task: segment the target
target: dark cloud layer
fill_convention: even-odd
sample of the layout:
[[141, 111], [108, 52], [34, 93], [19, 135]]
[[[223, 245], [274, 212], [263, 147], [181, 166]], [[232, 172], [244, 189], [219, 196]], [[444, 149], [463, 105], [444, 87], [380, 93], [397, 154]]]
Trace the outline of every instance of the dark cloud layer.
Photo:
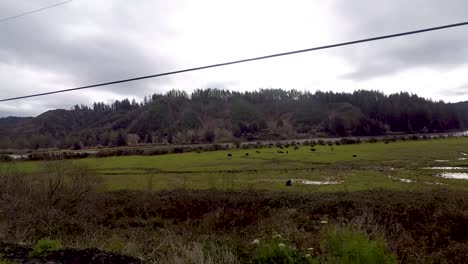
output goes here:
[[[365, 44], [344, 49], [340, 53], [355, 67], [355, 71], [345, 77], [355, 80], [363, 80], [395, 73], [413, 68], [422, 67], [440, 70], [448, 70], [466, 64], [468, 57], [468, 27], [463, 27], [436, 32], [432, 32], [413, 36], [409, 36], [394, 40], [388, 40]], [[407, 1], [403, 0], [385, 1], [361, 0], [352, 1], [338, 0], [336, 4], [336, 10], [342, 21], [347, 38], [360, 38], [413, 30], [422, 28], [454, 23], [463, 21], [467, 19], [468, 1], [460, 0], [439, 1], [435, 0], [421, 0]]]

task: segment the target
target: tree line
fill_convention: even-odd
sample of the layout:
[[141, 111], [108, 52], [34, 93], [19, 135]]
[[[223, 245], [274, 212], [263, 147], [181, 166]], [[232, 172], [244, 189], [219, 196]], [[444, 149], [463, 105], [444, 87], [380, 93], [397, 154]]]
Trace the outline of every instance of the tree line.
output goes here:
[[428, 100], [413, 94], [401, 93], [386, 95], [380, 92], [362, 90], [351, 93], [317, 92], [313, 93], [294, 90], [266, 89], [249, 92], [236, 92], [218, 89], [199, 89], [190, 94], [177, 90], [145, 97], [142, 102], [126, 99], [108, 104], [97, 102], [91, 106], [77, 105], [68, 110], [60, 109], [46, 112], [34, 118], [0, 118], [0, 148], [78, 148], [96, 146], [118, 146], [150, 143], [159, 144], [220, 142], [238, 140], [282, 139], [325, 136], [370, 136], [397, 133], [430, 133], [464, 129], [468, 119], [461, 105]]

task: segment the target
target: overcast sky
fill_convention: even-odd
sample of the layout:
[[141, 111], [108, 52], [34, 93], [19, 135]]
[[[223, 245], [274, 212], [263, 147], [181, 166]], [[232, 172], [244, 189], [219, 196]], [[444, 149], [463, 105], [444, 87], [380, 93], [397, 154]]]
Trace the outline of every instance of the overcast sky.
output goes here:
[[[299, 49], [463, 21], [467, 19], [468, 0], [389, 0], [385, 1], [363, 0], [306, 0], [302, 1], [246, 0], [227, 1], [221, 0], [173, 1], [141, 0], [75, 0], [70, 3], [30, 15], [0, 23], [0, 97], [5, 98], [133, 77], [261, 55]], [[190, 91], [200, 88], [220, 88], [240, 91], [272, 88], [350, 92], [360, 89], [378, 90], [388, 94], [404, 90], [424, 97], [451, 102], [468, 100], [468, 26], [443, 31], [302, 54], [124, 84], [5, 103], [0, 103], [0, 116], [34, 116], [50, 109], [69, 108], [75, 104], [90, 104], [95, 101], [109, 102], [127, 97], [141, 100], [143, 96], [175, 89]], [[16, 0], [2, 0], [0, 4], [0, 19], [60, 2], [51, 0], [20, 1]]]

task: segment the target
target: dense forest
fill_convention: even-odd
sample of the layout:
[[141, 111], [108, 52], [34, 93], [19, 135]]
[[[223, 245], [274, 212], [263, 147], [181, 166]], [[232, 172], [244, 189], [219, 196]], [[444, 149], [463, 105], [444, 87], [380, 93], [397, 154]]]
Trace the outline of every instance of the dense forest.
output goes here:
[[149, 143], [162, 144], [217, 142], [239, 140], [284, 139], [323, 136], [357, 136], [380, 135], [396, 133], [422, 133], [441, 132], [464, 129], [468, 119], [466, 103], [452, 104], [436, 102], [406, 93], [386, 95], [376, 91], [358, 91], [351, 93], [318, 92], [314, 93], [273, 89], [264, 89], [252, 92], [234, 92], [216, 89], [195, 90], [190, 96], [184, 91], [173, 90], [165, 94], [155, 94], [146, 98], [141, 102], [131, 101], [127, 99], [110, 104], [96, 103], [92, 106], [77, 105], [69, 110], [54, 110], [48, 111], [34, 118], [20, 118], [14, 117], [0, 118], [0, 148], [29, 148], [33, 149], [54, 147], [75, 149], [92, 146], [118, 146]]

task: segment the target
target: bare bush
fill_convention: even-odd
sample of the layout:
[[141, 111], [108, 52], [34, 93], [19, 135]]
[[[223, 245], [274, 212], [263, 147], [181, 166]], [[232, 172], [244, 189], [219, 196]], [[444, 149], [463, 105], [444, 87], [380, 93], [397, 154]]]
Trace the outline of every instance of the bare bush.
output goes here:
[[18, 172], [11, 166], [0, 164], [0, 239], [5, 238], [15, 240], [27, 237], [40, 237], [46, 235], [50, 235], [62, 225], [72, 221], [77, 215], [88, 211], [78, 207], [87, 206], [86, 200], [95, 192], [99, 179], [86, 167], [61, 160], [53, 160], [42, 163], [42, 173], [32, 175]]
[[88, 167], [67, 161], [59, 160], [52, 160], [43, 162], [43, 179], [41, 179], [43, 191], [46, 195], [47, 203], [50, 207], [58, 206], [61, 210], [70, 210], [77, 206], [87, 195], [95, 191], [97, 186], [99, 183], [99, 179]]

